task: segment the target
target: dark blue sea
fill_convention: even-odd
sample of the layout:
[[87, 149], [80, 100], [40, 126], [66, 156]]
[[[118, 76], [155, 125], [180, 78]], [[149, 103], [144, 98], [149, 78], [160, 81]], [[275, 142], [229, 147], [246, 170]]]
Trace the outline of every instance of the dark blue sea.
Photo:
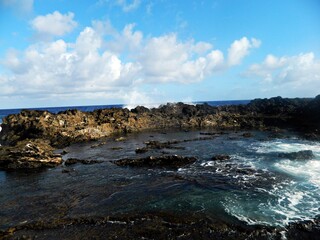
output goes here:
[[[38, 110], [46, 110], [52, 113], [56, 113], [72, 109], [76, 109], [82, 111], [88, 112], [93, 111], [97, 109], [114, 108], [122, 108], [126, 106], [123, 104], [115, 104], [113, 105], [103, 105], [83, 106], [74, 106], [54, 107], [33, 108], [25, 108], [23, 109]], [[195, 104], [201, 104], [206, 103], [212, 106], [234, 105], [243, 104], [247, 104], [251, 101], [249, 100], [230, 100], [226, 101], [207, 101], [195, 102]], [[11, 114], [16, 114], [20, 113], [22, 109], [0, 109], [0, 123], [2, 123], [2, 119], [7, 116]]]

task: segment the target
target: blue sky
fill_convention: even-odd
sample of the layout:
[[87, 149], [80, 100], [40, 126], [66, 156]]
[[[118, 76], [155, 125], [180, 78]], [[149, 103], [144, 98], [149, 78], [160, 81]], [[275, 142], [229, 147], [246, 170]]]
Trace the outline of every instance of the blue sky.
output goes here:
[[186, 101], [247, 99], [276, 96], [293, 97], [312, 97], [320, 93], [320, 1], [316, 0], [210, 0], [176, 0], [80, 0], [76, 1], [64, 0], [0, 0], [0, 108], [38, 107], [111, 104], [122, 103], [129, 105]]

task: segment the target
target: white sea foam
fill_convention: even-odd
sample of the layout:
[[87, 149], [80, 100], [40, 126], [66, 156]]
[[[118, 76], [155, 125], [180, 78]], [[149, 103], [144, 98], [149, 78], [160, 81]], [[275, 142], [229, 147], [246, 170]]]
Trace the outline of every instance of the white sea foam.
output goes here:
[[265, 196], [260, 198], [253, 198], [250, 194], [242, 196], [240, 195], [229, 196], [225, 198], [225, 202], [223, 204], [227, 212], [235, 217], [252, 225], [257, 224], [263, 224], [277, 226], [285, 226], [292, 222], [312, 219], [320, 213], [319, 204], [319, 197], [317, 189], [304, 189], [299, 186], [299, 183], [291, 181], [283, 184], [277, 184], [270, 190], [263, 189], [262, 192], [260, 188], [258, 191], [265, 194]]
[[[257, 196], [254, 194], [235, 193], [225, 197], [223, 204], [227, 212], [237, 218], [250, 224], [265, 224], [270, 225], [285, 226], [291, 222], [305, 220], [310, 220], [320, 214], [320, 209], [319, 205], [320, 197], [320, 147], [318, 143], [296, 139], [291, 139], [287, 140], [282, 140], [254, 143], [248, 149], [262, 154], [261, 159], [257, 158], [256, 161], [248, 159], [246, 162], [261, 169], [265, 167], [268, 170], [276, 173], [283, 172], [287, 174], [287, 179], [275, 183], [270, 187], [265, 188], [259, 187], [255, 189], [259, 193]], [[312, 160], [294, 161], [275, 158], [273, 163], [263, 158], [270, 153], [283, 152], [296, 152], [303, 150], [312, 150], [315, 156]], [[261, 194], [261, 197], [256, 197]]]
[[263, 142], [257, 145], [252, 145], [252, 149], [259, 153], [281, 152], [295, 152], [305, 150], [311, 150], [316, 156], [320, 158], [320, 144], [314, 142], [302, 141], [297, 140], [289, 142], [284, 140], [285, 141], [273, 141]]
[[285, 172], [294, 176], [302, 177], [303, 178], [310, 183], [316, 186], [320, 189], [320, 160], [297, 161], [284, 160], [282, 160], [278, 162], [273, 165], [284, 172]]

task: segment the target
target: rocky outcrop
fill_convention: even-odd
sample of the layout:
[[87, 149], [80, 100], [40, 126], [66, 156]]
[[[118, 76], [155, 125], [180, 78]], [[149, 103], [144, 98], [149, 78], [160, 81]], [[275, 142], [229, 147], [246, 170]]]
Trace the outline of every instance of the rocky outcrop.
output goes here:
[[[250, 129], [262, 130], [269, 129], [274, 129], [274, 127], [294, 127], [305, 132], [308, 137], [315, 139], [319, 139], [320, 127], [320, 95], [313, 99], [290, 99], [278, 97], [269, 99], [257, 99], [252, 101], [247, 105], [239, 105], [212, 107], [207, 104], [189, 105], [181, 103], [163, 105], [158, 108], [150, 109], [143, 107], [138, 107], [130, 111], [127, 109], [101, 109], [90, 112], [83, 112], [76, 110], [69, 110], [55, 114], [45, 111], [25, 110], [18, 114], [10, 115], [3, 119], [2, 130], [0, 133], [0, 144], [10, 146], [20, 146], [20, 142], [29, 139], [33, 140], [40, 139], [55, 148], [61, 148], [75, 142], [89, 141], [111, 136], [113, 134], [135, 132], [144, 130], [177, 128], [181, 129], [198, 128], [209, 128], [217, 130], [226, 129], [239, 129], [243, 130]], [[145, 152], [154, 146], [149, 145], [142, 149], [138, 149], [137, 153]], [[252, 135], [244, 135], [244, 137], [249, 137]], [[124, 140], [122, 137], [117, 140]]]
[[181, 103], [173, 104], [167, 104], [151, 110], [143, 107], [138, 107], [130, 111], [127, 109], [102, 109], [91, 112], [83, 112], [76, 110], [69, 110], [55, 114], [45, 111], [25, 110], [18, 114], [9, 116], [3, 119], [2, 129], [0, 140], [2, 144], [14, 145], [19, 141], [26, 139], [37, 139], [37, 138], [49, 140], [52, 146], [65, 146], [73, 142], [85, 141], [97, 139], [109, 136], [114, 133], [122, 133], [139, 131], [149, 129], [178, 128], [201, 128], [228, 129], [265, 129], [271, 126], [281, 126], [296, 125], [301, 126], [302, 118], [304, 129], [308, 126], [312, 128], [317, 127], [320, 121], [314, 121], [320, 118], [320, 100], [319, 96], [314, 99], [284, 99], [279, 97], [268, 99], [257, 99], [246, 105], [212, 107], [206, 104], [193, 105], [189, 105]]
[[194, 163], [197, 159], [194, 157], [185, 157], [176, 155], [173, 155], [169, 156], [161, 156], [155, 157], [157, 156], [151, 156], [143, 158], [131, 159], [123, 159], [112, 162], [119, 166], [140, 167], [164, 167], [177, 168]]
[[312, 240], [318, 240], [320, 232], [320, 220], [291, 223], [286, 229], [282, 228], [263, 226], [257, 225], [247, 226], [240, 223], [234, 224], [230, 224], [222, 220], [205, 217], [199, 214], [188, 215], [184, 214], [175, 214], [157, 211], [153, 212], [126, 214], [119, 214], [116, 216], [84, 216], [77, 218], [66, 218], [43, 221], [36, 220], [32, 222], [28, 222], [0, 231], [0, 238], [3, 239], [99, 239], [182, 239], [186, 240], [193, 239], [215, 239], [228, 240], [232, 239], [243, 240], [274, 240], [279, 239]]
[[103, 161], [98, 160], [94, 160], [80, 159], [74, 158], [70, 158], [66, 160], [65, 160], [64, 164], [67, 166], [79, 163], [81, 164], [88, 165], [100, 163], [103, 163]]
[[53, 149], [47, 141], [37, 140], [26, 140], [19, 142], [15, 147], [8, 146], [0, 147], [0, 168], [11, 169], [41, 168], [42, 167], [53, 167], [62, 163], [62, 159], [60, 154], [53, 154]]
[[284, 153], [279, 153], [277, 157], [284, 158], [291, 160], [309, 160], [315, 157], [312, 151], [310, 150], [301, 150], [303, 151], [294, 152]]
[[216, 155], [211, 158], [211, 160], [216, 161], [221, 161], [230, 160], [231, 157], [229, 155], [219, 154], [221, 155]]

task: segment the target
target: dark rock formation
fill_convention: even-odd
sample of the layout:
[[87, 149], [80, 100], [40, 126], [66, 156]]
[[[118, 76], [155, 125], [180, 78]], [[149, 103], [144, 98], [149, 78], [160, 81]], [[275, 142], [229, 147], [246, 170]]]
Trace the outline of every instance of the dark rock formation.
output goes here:
[[211, 158], [211, 160], [215, 160], [213, 161], [218, 160], [229, 160], [231, 157], [228, 155], [224, 155], [220, 154], [222, 155], [216, 155]]
[[15, 147], [8, 146], [4, 146], [0, 147], [0, 168], [9, 169], [21, 169], [30, 168], [53, 167], [59, 165], [62, 161], [61, 154], [53, 154], [53, 149], [47, 141], [38, 140], [38, 139], [36, 140], [25, 140], [18, 143]]
[[252, 133], [248, 132], [244, 133], [243, 132], [242, 136], [248, 138], [253, 137]]
[[304, 221], [290, 224], [286, 229], [273, 227], [255, 225], [251, 226], [247, 226], [240, 224], [229, 224], [221, 220], [204, 217], [200, 215], [175, 215], [165, 212], [151, 212], [147, 213], [129, 214], [114, 216], [90, 216], [75, 218], [66, 218], [43, 221], [35, 221], [14, 226], [0, 232], [0, 239], [100, 239], [183, 239], [187, 240], [192, 239], [214, 239], [229, 240], [233, 239], [242, 240], [248, 239], [253, 240], [287, 239], [312, 240], [318, 240], [320, 232], [320, 224], [319, 220], [311, 221]]
[[223, 240], [228, 239], [236, 239], [240, 240], [251, 239], [267, 240], [268, 239], [282, 239], [278, 229], [270, 227], [254, 226], [256, 227], [244, 227], [236, 225], [231, 225], [219, 220], [206, 218], [202, 216], [178, 215], [174, 215], [164, 212], [152, 212], [150, 213], [131, 214], [114, 216], [92, 216], [77, 218], [66, 218], [53, 221], [39, 221], [25, 224], [10, 228], [0, 233], [0, 238], [9, 239], [110, 239], [182, 239], [186, 240], [193, 239], [219, 239]]
[[295, 223], [291, 223], [287, 229], [287, 233], [286, 235], [287, 239], [303, 239], [314, 240], [318, 240], [320, 235], [320, 218], [318, 217], [319, 218], [313, 220], [303, 221]]
[[279, 152], [278, 157], [282, 158], [286, 158], [292, 160], [307, 160], [311, 159], [315, 157], [312, 151], [310, 150], [304, 150], [302, 151], [286, 153], [280, 153]]
[[70, 158], [68, 159], [63, 163], [67, 166], [79, 163], [87, 165], [101, 163], [103, 163], [103, 161], [95, 160], [88, 160], [82, 159]]
[[[40, 139], [55, 148], [61, 148], [75, 142], [87, 141], [99, 139], [105, 137], [109, 137], [113, 134], [125, 133], [151, 129], [162, 129], [177, 128], [185, 130], [192, 128], [209, 128], [217, 130], [227, 129], [254, 130], [259, 130], [274, 129], [274, 127], [283, 128], [293, 127], [303, 132], [314, 139], [319, 139], [320, 129], [320, 95], [313, 99], [291, 99], [278, 97], [269, 99], [257, 99], [252, 101], [247, 105], [240, 105], [213, 107], [206, 104], [202, 104], [194, 106], [181, 103], [171, 104], [167, 104], [150, 110], [144, 107], [138, 107], [130, 111], [127, 109], [101, 109], [90, 112], [83, 112], [76, 110], [70, 110], [54, 114], [47, 111], [23, 110], [21, 113], [7, 116], [3, 119], [2, 130], [0, 133], [0, 145], [18, 146], [20, 141]], [[164, 146], [154, 145], [151, 144], [145, 148], [164, 148]], [[121, 137], [116, 140], [125, 140]]]
[[156, 157], [154, 156], [150, 156], [145, 158], [129, 159], [123, 159], [115, 161], [112, 162], [119, 166], [142, 167], [170, 167], [177, 168], [194, 163], [197, 159], [194, 157], [185, 157], [176, 155], [173, 155], [169, 156], [160, 156]]
[[25, 110], [18, 114], [9, 116], [3, 119], [2, 130], [0, 137], [1, 143], [13, 145], [25, 139], [34, 139], [39, 138], [49, 140], [52, 146], [65, 146], [74, 142], [91, 140], [109, 136], [115, 133], [123, 133], [151, 129], [176, 128], [183, 128], [183, 129], [208, 127], [216, 129], [266, 129], [267, 127], [276, 126], [281, 127], [291, 125], [303, 126], [303, 128], [312, 128], [319, 127], [320, 112], [320, 95], [314, 99], [287, 99], [278, 97], [269, 99], [257, 99], [246, 105], [214, 107], [204, 104], [194, 106], [181, 103], [164, 105], [158, 108], [149, 110], [143, 107], [138, 107], [130, 111], [127, 109], [102, 109], [91, 112], [83, 112], [76, 110], [70, 110], [54, 114], [47, 111], [43, 111]]

